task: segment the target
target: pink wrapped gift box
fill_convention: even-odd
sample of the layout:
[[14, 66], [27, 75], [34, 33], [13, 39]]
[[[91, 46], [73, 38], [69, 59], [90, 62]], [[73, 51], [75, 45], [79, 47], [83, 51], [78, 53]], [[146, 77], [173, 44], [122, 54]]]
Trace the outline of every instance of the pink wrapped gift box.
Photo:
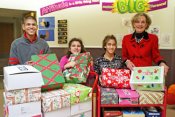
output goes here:
[[139, 95], [136, 91], [129, 89], [116, 89], [119, 96], [119, 104], [138, 104], [139, 96]]

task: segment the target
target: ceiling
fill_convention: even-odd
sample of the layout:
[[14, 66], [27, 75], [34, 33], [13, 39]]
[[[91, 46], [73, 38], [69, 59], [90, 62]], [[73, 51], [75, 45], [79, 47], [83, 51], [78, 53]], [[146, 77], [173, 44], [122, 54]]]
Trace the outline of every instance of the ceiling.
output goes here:
[[0, 17], [22, 17], [23, 15], [28, 13], [32, 11], [21, 10], [11, 9], [6, 9], [0, 8]]

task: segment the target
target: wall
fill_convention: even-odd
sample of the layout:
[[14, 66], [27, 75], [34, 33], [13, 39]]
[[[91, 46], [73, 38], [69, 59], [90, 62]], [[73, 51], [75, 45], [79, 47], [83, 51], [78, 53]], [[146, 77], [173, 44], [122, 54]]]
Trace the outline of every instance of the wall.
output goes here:
[[[71, 8], [58, 11], [42, 16], [45, 17], [54, 16], [56, 20], [55, 19], [55, 23], [56, 23], [58, 19], [67, 19], [68, 21], [68, 37], [69, 39], [73, 37], [81, 37], [86, 47], [92, 47], [97, 48], [101, 47], [101, 42], [106, 34], [113, 34], [117, 36], [118, 37], [119, 47], [120, 47], [121, 36], [130, 32], [128, 27], [123, 26], [122, 23], [123, 20], [130, 20], [130, 18], [135, 14], [122, 14], [107, 12], [100, 10], [102, 9], [101, 4], [99, 5], [94, 5], [78, 7]], [[174, 0], [168, 0], [168, 7], [157, 11], [153, 11], [148, 13], [151, 17], [153, 21], [152, 26], [155, 26], [159, 27], [160, 31], [160, 36], [159, 40], [161, 49], [173, 49], [175, 48], [174, 31], [175, 31], [174, 27], [175, 13], [175, 7]], [[40, 17], [40, 8], [51, 4], [56, 3], [63, 0], [44, 0], [40, 1], [32, 0], [28, 3], [25, 2], [27, 1], [21, 0], [3, 0], [5, 1], [1, 1], [0, 8], [18, 9], [23, 10], [30, 10], [37, 11], [37, 16]], [[57, 41], [57, 28], [55, 28], [55, 42], [49, 42], [50, 47], [67, 47], [67, 44], [58, 44]], [[163, 37], [168, 36], [166, 35], [170, 36], [170, 39], [167, 44], [161, 37]], [[101, 0], [101, 2], [108, 1], [115, 1], [113, 0]]]
[[[123, 21], [126, 20], [130, 20], [130, 18], [135, 14], [128, 14], [130, 13], [122, 14], [114, 13], [102, 11], [101, 4], [99, 5], [94, 5], [78, 7], [71, 8], [65, 9], [51, 13], [48, 14], [43, 16], [44, 17], [54, 16], [55, 18], [55, 22], [57, 25], [57, 20], [63, 19], [67, 19], [68, 21], [68, 38], [78, 37], [82, 38], [83, 42], [84, 42], [86, 47], [92, 48], [97, 48], [101, 47], [101, 43], [105, 35], [109, 34], [113, 34], [117, 36], [119, 40], [118, 40], [120, 44], [121, 40], [121, 36], [130, 32], [132, 28], [128, 28], [128, 27], [122, 25]], [[168, 7], [164, 9], [159, 10], [150, 12], [148, 13], [151, 17], [153, 22], [151, 26], [158, 27], [160, 31], [159, 36], [160, 48], [163, 49], [173, 49], [175, 48], [174, 39], [174, 23], [175, 13], [174, 2], [173, 0], [169, 0], [168, 3]], [[55, 42], [49, 42], [50, 47], [65, 47], [68, 45], [66, 44], [58, 44], [57, 41], [58, 36], [57, 35], [57, 26], [55, 29]], [[170, 36], [169, 40], [162, 37], [168, 37], [166, 36]], [[106, 0], [100, 0], [103, 1], [108, 1]], [[40, 18], [39, 14], [38, 15]], [[167, 42], [164, 41], [166, 40]]]

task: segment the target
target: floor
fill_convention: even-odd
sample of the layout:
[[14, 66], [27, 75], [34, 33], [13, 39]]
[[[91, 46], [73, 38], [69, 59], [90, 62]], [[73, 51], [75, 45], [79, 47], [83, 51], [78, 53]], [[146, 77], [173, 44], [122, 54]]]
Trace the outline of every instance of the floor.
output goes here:
[[[2, 95], [4, 90], [3, 89], [3, 80], [1, 79], [3, 79], [0, 75], [0, 117], [3, 117], [3, 96]], [[167, 117], [175, 117], [175, 105], [168, 105], [167, 108]]]

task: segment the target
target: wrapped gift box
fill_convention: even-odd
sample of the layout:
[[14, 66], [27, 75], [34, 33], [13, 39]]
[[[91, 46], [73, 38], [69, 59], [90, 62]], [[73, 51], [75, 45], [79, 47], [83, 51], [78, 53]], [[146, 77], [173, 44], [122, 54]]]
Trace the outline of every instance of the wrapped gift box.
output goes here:
[[140, 96], [139, 100], [139, 104], [163, 104], [164, 98], [164, 92], [160, 92], [150, 91], [138, 91], [138, 92]]
[[90, 64], [91, 56], [89, 52], [84, 52], [86, 53], [81, 53], [77, 55], [78, 54], [71, 54], [70, 59], [69, 57], [69, 62], [72, 61], [76, 62], [76, 64], [73, 68], [67, 69], [64, 70], [63, 75], [65, 76], [66, 80], [66, 82], [71, 83], [85, 83], [87, 79], [90, 69]]
[[155, 107], [151, 107], [147, 108], [143, 108], [144, 114], [145, 112], [146, 117], [161, 117], [161, 114], [160, 109], [156, 109]]
[[70, 107], [64, 107], [66, 108], [61, 108], [61, 109], [49, 112], [43, 112], [43, 117], [59, 117], [57, 116], [62, 117], [70, 117]]
[[[91, 117], [92, 115], [92, 102], [90, 99], [90, 101], [78, 103], [78, 104], [71, 105], [71, 117]], [[86, 116], [89, 115], [91, 116]]]
[[5, 91], [3, 94], [4, 100], [4, 104], [5, 102], [4, 107], [4, 113], [5, 117], [7, 116], [8, 117], [33, 117], [41, 115], [41, 101], [27, 103], [12, 105], [7, 105], [7, 99], [6, 101]]
[[145, 117], [145, 116], [144, 112], [140, 109], [134, 108], [136, 109], [123, 109], [122, 111], [123, 113], [123, 117]]
[[124, 117], [121, 115], [123, 115], [122, 111], [118, 110], [110, 109], [105, 109], [103, 113], [104, 117]]
[[8, 66], [3, 68], [4, 76], [4, 84], [6, 85], [6, 89], [7, 91], [11, 90], [27, 88], [36, 87], [41, 87], [43, 84], [42, 76], [40, 71], [39, 71], [33, 67], [29, 65], [18, 65], [14, 66]]
[[131, 89], [136, 90], [148, 90], [159, 91], [163, 91], [164, 89], [164, 67], [154, 66], [150, 67], [134, 67], [134, 70], [132, 71], [130, 83], [131, 87]]
[[68, 107], [70, 107], [70, 94], [67, 92], [61, 89], [57, 90], [55, 90], [43, 93], [42, 94], [41, 101], [42, 99], [42, 108], [43, 112], [48, 112], [57, 110], [61, 108]]
[[42, 91], [52, 90], [55, 89], [62, 88], [63, 84], [65, 81], [63, 76], [62, 71], [59, 65], [59, 63], [55, 54], [43, 54], [41, 55], [33, 55], [31, 58], [33, 62], [33, 66], [40, 71], [41, 71], [44, 83], [44, 85], [42, 87]]
[[33, 102], [40, 101], [41, 97], [41, 88], [30, 88], [26, 89], [20, 89], [8, 91], [5, 92], [6, 100], [6, 105], [12, 105], [24, 103]]
[[112, 88], [106, 88], [100, 87], [101, 91], [101, 104], [118, 104], [118, 95], [116, 91], [116, 89]]
[[139, 99], [139, 95], [136, 91], [129, 89], [116, 89], [119, 96], [119, 104], [138, 104]]
[[130, 70], [126, 69], [117, 69], [107, 68], [103, 68], [102, 71], [101, 85], [105, 87], [121, 88], [130, 88], [130, 82], [129, 84], [130, 80]]
[[91, 100], [92, 96], [92, 91], [91, 93], [92, 89], [93, 88], [89, 87], [79, 84], [77, 84], [65, 83], [63, 87], [64, 90], [71, 94], [71, 105], [78, 103], [88, 101], [86, 100]]

